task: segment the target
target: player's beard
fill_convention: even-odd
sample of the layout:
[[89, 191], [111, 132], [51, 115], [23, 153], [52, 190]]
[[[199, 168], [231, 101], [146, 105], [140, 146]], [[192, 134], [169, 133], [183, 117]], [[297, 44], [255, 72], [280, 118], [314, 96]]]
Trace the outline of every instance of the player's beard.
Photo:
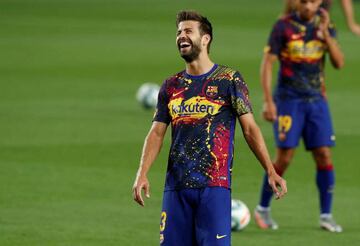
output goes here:
[[[201, 51], [201, 47], [200, 40], [196, 41], [193, 42], [192, 40], [188, 39], [185, 40], [191, 44], [191, 47], [189, 51], [185, 52], [181, 52], [181, 50], [179, 46], [178, 46], [181, 57], [188, 63], [190, 63], [198, 58]], [[183, 41], [182, 39], [181, 41]]]

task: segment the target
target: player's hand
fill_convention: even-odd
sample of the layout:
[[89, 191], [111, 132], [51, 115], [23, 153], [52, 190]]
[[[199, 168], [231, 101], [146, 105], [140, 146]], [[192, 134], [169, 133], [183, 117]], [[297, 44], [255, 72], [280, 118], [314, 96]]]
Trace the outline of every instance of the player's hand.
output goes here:
[[321, 95], [323, 96], [325, 100], [327, 100], [327, 96], [325, 83], [322, 81], [321, 84], [321, 88], [320, 86], [321, 91]]
[[273, 122], [276, 120], [277, 116], [277, 109], [275, 103], [272, 101], [268, 101], [270, 102], [265, 102], [263, 105], [263, 118], [268, 121]]
[[328, 36], [329, 34], [329, 30], [328, 30], [330, 23], [330, 17], [328, 11], [323, 8], [320, 8], [320, 24], [319, 29], [323, 32], [324, 36]]
[[268, 182], [272, 189], [275, 195], [275, 198], [278, 199], [282, 198], [287, 192], [287, 188], [286, 181], [275, 172], [268, 174]]
[[144, 201], [142, 197], [142, 190], [144, 190], [146, 198], [150, 198], [150, 185], [148, 180], [146, 176], [142, 175], [138, 175], [134, 183], [132, 191], [133, 191], [133, 198], [136, 202], [142, 206], [146, 205], [145, 204]]

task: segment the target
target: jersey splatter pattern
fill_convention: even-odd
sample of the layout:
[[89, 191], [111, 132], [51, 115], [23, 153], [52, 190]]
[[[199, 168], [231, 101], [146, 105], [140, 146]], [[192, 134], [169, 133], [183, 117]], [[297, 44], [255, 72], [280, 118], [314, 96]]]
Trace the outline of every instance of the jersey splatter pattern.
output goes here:
[[[322, 94], [323, 73], [324, 61], [327, 48], [323, 35], [319, 28], [320, 22], [320, 17], [316, 16], [314, 21], [310, 23], [303, 21], [295, 14], [291, 14], [280, 19], [274, 26], [269, 39], [268, 44], [264, 51], [277, 55], [280, 61], [280, 68], [278, 76], [278, 83], [274, 95], [276, 99], [282, 100], [303, 99], [320, 98]], [[332, 37], [336, 37], [336, 32], [333, 26], [330, 24], [329, 31]]]
[[233, 152], [235, 125], [237, 117], [252, 111], [247, 87], [239, 72], [225, 66], [215, 65], [208, 73], [197, 76], [192, 76], [183, 71], [178, 73], [164, 81], [159, 93], [157, 108], [153, 120], [171, 125], [172, 131], [172, 141], [169, 155], [165, 186], [165, 190], [170, 190], [186, 188], [201, 188], [209, 186], [218, 186], [230, 188], [231, 182], [231, 172], [233, 157]]

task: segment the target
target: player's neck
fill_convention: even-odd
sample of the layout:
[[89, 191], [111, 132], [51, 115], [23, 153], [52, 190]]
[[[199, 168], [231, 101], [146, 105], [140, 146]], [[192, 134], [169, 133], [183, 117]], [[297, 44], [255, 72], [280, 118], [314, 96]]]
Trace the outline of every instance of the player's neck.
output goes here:
[[303, 22], [309, 24], [313, 22], [314, 22], [315, 18], [316, 15], [315, 15], [308, 19], [301, 16], [299, 12], [296, 12], [297, 18]]
[[210, 59], [208, 55], [202, 55], [200, 54], [198, 59], [195, 60], [190, 63], [186, 63], [186, 73], [192, 75], [196, 75], [194, 76], [205, 74], [211, 70], [213, 68], [214, 64]]

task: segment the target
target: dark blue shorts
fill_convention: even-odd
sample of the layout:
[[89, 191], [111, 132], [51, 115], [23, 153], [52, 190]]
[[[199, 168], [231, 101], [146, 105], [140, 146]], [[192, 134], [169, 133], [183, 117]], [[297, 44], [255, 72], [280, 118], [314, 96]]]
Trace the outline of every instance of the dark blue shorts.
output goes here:
[[335, 138], [332, 125], [331, 118], [327, 102], [323, 98], [311, 101], [298, 100], [284, 101], [276, 102], [278, 118], [274, 124], [274, 133], [277, 145], [280, 148], [293, 148], [298, 146], [300, 138], [302, 137], [307, 150], [319, 147], [329, 146], [330, 147], [335, 145]]
[[160, 229], [160, 246], [227, 246], [231, 245], [231, 192], [229, 189], [220, 187], [208, 187], [199, 189], [187, 189], [168, 191], [164, 191], [163, 204], [163, 209], [161, 214]]

